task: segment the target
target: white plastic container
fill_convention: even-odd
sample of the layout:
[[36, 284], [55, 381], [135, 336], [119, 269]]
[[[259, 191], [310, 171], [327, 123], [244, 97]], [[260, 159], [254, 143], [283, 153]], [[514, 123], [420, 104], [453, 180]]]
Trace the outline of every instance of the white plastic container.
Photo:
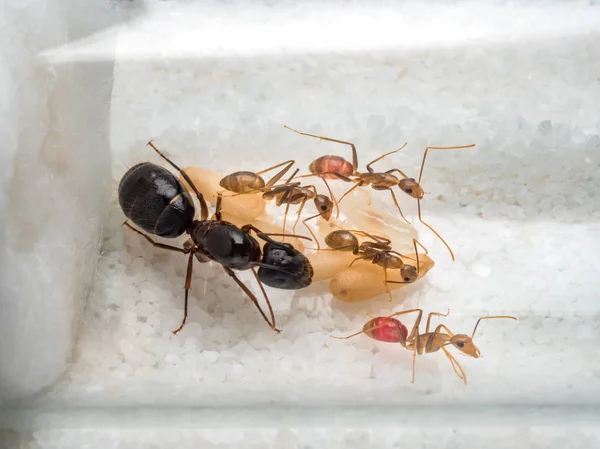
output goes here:
[[[114, 21], [114, 13], [105, 2], [95, 1], [83, 7], [73, 2], [8, 2], [1, 7], [4, 11], [2, 28], [6, 38], [3, 48], [1, 68], [3, 111], [0, 181], [0, 263], [0, 400], [12, 400], [26, 397], [54, 383], [64, 371], [72, 351], [75, 336], [98, 258], [100, 233], [107, 216], [110, 189], [109, 114], [113, 77], [113, 64], [111, 60], [83, 63], [66, 62], [59, 65], [49, 65], [39, 57], [44, 50], [83, 38], [104, 28]], [[109, 40], [104, 48], [109, 51]]]
[[[40, 447], [235, 447], [246, 448], [529, 447], [593, 447], [597, 442], [600, 363], [595, 353], [600, 305], [597, 300], [600, 240], [598, 199], [600, 154], [599, 69], [600, 6], [575, 2], [527, 4], [452, 2], [428, 4], [216, 4], [197, 7], [167, 1], [150, 6], [148, 15], [119, 29], [111, 108], [112, 198], [109, 218], [103, 222], [105, 237], [73, 358], [65, 377], [50, 389], [11, 409], [7, 423]], [[216, 265], [195, 266], [188, 324], [176, 337], [170, 333], [182, 319], [185, 258], [154, 248], [140, 237], [121, 227], [124, 218], [116, 200], [116, 185], [128, 166], [144, 160], [162, 162], [145, 144], [150, 139], [180, 166], [197, 165], [225, 173], [243, 169], [256, 171], [293, 157], [304, 172], [312, 160], [326, 153], [349, 157], [349, 148], [292, 134], [284, 126], [356, 143], [361, 166], [408, 141], [408, 148], [378, 164], [385, 169], [397, 167], [416, 177], [425, 146], [477, 144], [474, 149], [430, 153], [425, 167], [423, 215], [455, 249], [454, 264], [443, 246], [423, 225], [416, 228], [437, 264], [423, 281], [394, 294], [392, 304], [384, 298], [350, 305], [331, 298], [325, 281], [297, 293], [268, 289], [282, 333], [275, 336], [230, 279]], [[364, 336], [340, 342], [329, 337], [358, 331], [368, 318], [415, 307], [451, 315], [434, 319], [456, 333], [470, 334], [478, 317], [488, 315], [515, 315], [519, 320], [492, 320], [482, 323], [474, 339], [484, 358], [456, 357], [467, 373], [467, 386], [457, 377], [442, 352], [417, 357], [415, 384], [410, 384], [412, 354], [398, 345], [375, 342]], [[372, 207], [394, 211], [386, 192], [371, 191]], [[97, 41], [92, 48], [78, 47], [77, 53], [111, 60]], [[414, 200], [402, 195], [401, 206], [418, 225]], [[91, 188], [81, 181], [81, 194]]]

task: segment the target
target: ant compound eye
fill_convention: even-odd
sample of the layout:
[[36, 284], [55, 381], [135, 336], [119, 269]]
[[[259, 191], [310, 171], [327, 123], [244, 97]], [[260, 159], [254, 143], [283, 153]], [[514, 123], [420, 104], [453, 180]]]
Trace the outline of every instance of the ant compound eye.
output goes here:
[[412, 194], [413, 193], [413, 189], [412, 188], [408, 188], [404, 191], [408, 194]]
[[456, 346], [459, 348], [463, 348], [464, 346], [464, 342], [459, 342], [455, 344], [457, 345]]
[[404, 282], [408, 283], [412, 281], [411, 280], [409, 277], [405, 277], [403, 278]]
[[327, 209], [328, 209], [326, 205], [322, 205], [321, 208], [322, 211], [327, 211]]

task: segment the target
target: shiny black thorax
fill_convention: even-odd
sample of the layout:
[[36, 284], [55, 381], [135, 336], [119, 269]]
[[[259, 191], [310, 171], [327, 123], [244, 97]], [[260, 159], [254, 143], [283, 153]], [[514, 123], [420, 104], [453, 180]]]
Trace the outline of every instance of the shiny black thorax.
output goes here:
[[121, 179], [118, 189], [119, 203], [125, 215], [139, 227], [147, 232], [163, 237], [174, 238], [179, 236], [189, 229], [194, 219], [195, 209], [189, 194], [176, 177], [166, 169], [150, 162], [142, 162], [129, 169]]
[[258, 276], [262, 283], [274, 288], [294, 290], [304, 288], [312, 283], [313, 269], [309, 261], [302, 253], [297, 250], [289, 243], [272, 243], [268, 242], [264, 245], [262, 263], [275, 268], [269, 268], [262, 265], [258, 271]]
[[208, 221], [196, 221], [190, 233], [192, 240], [202, 251], [208, 257], [229, 268], [239, 270], [248, 270], [251, 266], [252, 262], [259, 262], [261, 258], [261, 251], [260, 246], [256, 239], [233, 224], [225, 221]]

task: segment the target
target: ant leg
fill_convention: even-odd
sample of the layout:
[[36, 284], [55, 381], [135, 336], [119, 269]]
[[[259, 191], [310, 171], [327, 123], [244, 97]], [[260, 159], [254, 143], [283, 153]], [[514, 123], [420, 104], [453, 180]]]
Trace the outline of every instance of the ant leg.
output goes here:
[[292, 192], [293, 188], [300, 185], [299, 181], [294, 183], [288, 183], [272, 188], [263, 194], [263, 199], [265, 194], [269, 195], [271, 199], [282, 193], [280, 197], [276, 198], [276, 206], [279, 207], [283, 204], [287, 202]]
[[329, 185], [329, 184], [325, 178], [321, 176], [320, 178], [324, 183], [325, 184], [331, 199], [333, 202], [335, 206], [336, 210], [336, 216], [339, 216], [339, 206], [337, 201]]
[[315, 218], [320, 216], [322, 214], [317, 214], [313, 216], [307, 218], [302, 221], [303, 224], [309, 232], [313, 238], [317, 245], [317, 250], [320, 250], [320, 244], [318, 239], [309, 226], [308, 227], [307, 221], [308, 221]]
[[152, 142], [152, 139], [146, 144], [151, 147], [166, 161], [181, 174], [181, 175], [195, 193], [197, 197], [200, 204], [201, 210], [201, 220], [206, 220], [208, 217], [208, 208], [205, 200], [202, 194], [197, 189], [192, 181], [186, 173], [182, 171], [179, 167], [163, 154]]
[[411, 224], [405, 217], [403, 214], [401, 209], [397, 201], [397, 199], [391, 187], [387, 189], [390, 192], [393, 199], [394, 203], [398, 210], [401, 216], [404, 220], [406, 222], [409, 224]]
[[423, 158], [420, 171], [418, 182], [419, 186], [421, 183], [422, 175], [423, 173], [424, 165], [428, 151], [428, 150], [432, 149], [433, 150], [442, 150], [463, 149], [475, 147], [475, 144], [471, 144], [469, 145], [460, 146], [442, 147], [427, 147], [424, 152]]
[[359, 257], [358, 257], [353, 260], [349, 266], [350, 267], [357, 261], [362, 260], [366, 260], [373, 259], [374, 257], [374, 255], [364, 255]]
[[[426, 324], [426, 329], [425, 333], [429, 333], [431, 319], [433, 315], [434, 316], [446, 317], [450, 314], [450, 310], [449, 308], [446, 314], [445, 314], [438, 312], [432, 312], [428, 314], [428, 318]], [[447, 327], [446, 330], [448, 330]]]
[[391, 243], [391, 240], [387, 238], [367, 233], [368, 232], [357, 230], [346, 230], [349, 232], [367, 237], [372, 239], [377, 242], [387, 246]]
[[416, 247], [417, 243], [425, 252], [425, 254], [428, 254], [428, 251], [426, 247], [420, 243], [417, 239], [413, 239], [413, 243], [415, 247], [415, 252], [417, 252]]
[[215, 207], [215, 214], [214, 214], [217, 221], [221, 221], [221, 213], [222, 201], [222, 197], [221, 193], [218, 193], [217, 195], [217, 199]]
[[420, 345], [420, 340], [418, 332], [417, 333], [413, 342], [413, 350], [412, 371], [412, 375], [411, 384], [414, 384], [415, 378], [416, 364], [417, 352]]
[[251, 267], [251, 269], [264, 297], [268, 307], [271, 319], [273, 329], [274, 328], [276, 328], [276, 322], [273, 310], [270, 301], [262, 283], [254, 267]]
[[249, 233], [250, 230], [254, 230], [258, 237], [267, 242], [278, 245], [281, 245], [281, 242], [278, 242], [270, 238], [269, 236], [279, 236], [286, 237], [284, 236], [292, 237], [312, 241], [311, 239], [305, 236], [297, 235], [293, 234], [271, 233], [264, 233], [250, 223], [239, 228], [244, 232]]
[[459, 363], [449, 352], [446, 348], [442, 346], [441, 348], [450, 361], [453, 368], [458, 377], [463, 380], [465, 385], [467, 384], [467, 380], [466, 375], [462, 367]]
[[[331, 338], [343, 340], [349, 339], [359, 335], [365, 333], [376, 330], [385, 326], [387, 326], [387, 323], [383, 323], [378, 325], [370, 327], [364, 328], [360, 331], [352, 334], [348, 336], [344, 337], [330, 335]], [[402, 334], [399, 330], [398, 335], [402, 338]]]
[[[443, 147], [428, 147], [425, 149], [419, 175], [418, 184], [420, 185], [421, 183], [424, 167], [425, 162], [427, 154], [430, 149], [437, 150], [446, 150], [457, 149], [470, 148], [475, 146], [475, 143], [470, 145], [461, 146]], [[455, 259], [454, 254], [449, 246], [443, 238], [428, 224], [423, 221], [421, 217], [420, 199], [417, 199], [418, 205], [418, 212], [419, 220], [426, 226], [442, 241], [449, 251], [451, 255], [453, 262]]]
[[368, 164], [367, 163], [366, 167], [369, 173], [373, 173], [374, 171], [371, 167], [373, 164], [381, 160], [390, 155], [400, 151], [401, 150], [408, 144], [406, 143], [403, 145], [398, 149], [384, 154], [375, 159]]
[[421, 204], [420, 199], [417, 199], [418, 211], [418, 215], [419, 221], [432, 231], [442, 242], [445, 245], [449, 252], [453, 261], [456, 259], [452, 250], [446, 241], [442, 238], [440, 234], [436, 231], [427, 223], [423, 221], [421, 213]]
[[450, 337], [454, 336], [454, 334], [447, 326], [443, 324], [440, 324], [435, 328], [434, 333], [440, 333], [441, 330], [445, 331]]
[[360, 181], [359, 181], [342, 195], [338, 201], [338, 207], [337, 212], [336, 219], [339, 218], [339, 205], [345, 196], [358, 187], [362, 186], [364, 184], [362, 180]]
[[128, 228], [142, 236], [155, 247], [156, 247], [172, 251], [180, 252], [184, 254], [188, 254], [192, 249], [186, 249], [160, 243], [156, 242], [150, 237], [144, 233], [135, 228], [128, 223], [128, 221], [123, 222], [123, 226], [127, 226]]
[[305, 196], [302, 201], [299, 207], [299, 209], [297, 213], [297, 218], [292, 228], [292, 233], [295, 233], [297, 225], [299, 221], [304, 207], [309, 197]]
[[282, 241], [285, 241], [286, 225], [287, 219], [287, 215], [289, 211], [290, 203], [288, 202], [285, 209], [284, 216], [282, 231], [282, 234], [284, 234]]
[[297, 168], [290, 177], [285, 183], [285, 184], [289, 184], [296, 176], [300, 169]]
[[184, 316], [182, 321], [180, 325], [176, 330], [172, 331], [176, 335], [184, 326], [186, 322], [188, 314], [188, 294], [191, 287], [191, 281], [193, 266], [194, 253], [192, 252], [190, 255], [188, 262], [186, 278], [185, 283], [185, 293], [184, 312]]
[[390, 174], [394, 172], [396, 172], [400, 174], [404, 179], [407, 179], [409, 177], [406, 174], [399, 169], [395, 168], [396, 169], [392, 169], [385, 172], [386, 174]]
[[352, 154], [353, 162], [352, 164], [355, 172], [357, 171], [358, 167], [358, 162], [356, 149], [354, 144], [350, 142], [329, 138], [311, 134], [300, 132], [287, 126], [283, 126], [286, 128], [298, 134], [315, 138], [322, 140], [343, 144], [351, 146], [352, 150]]
[[294, 160], [289, 160], [282, 163], [273, 166], [255, 173], [258, 175], [262, 175], [262, 174], [279, 167], [285, 165], [283, 169], [277, 173], [269, 180], [265, 186], [268, 188], [272, 186], [288, 172], [295, 162]]
[[278, 333], [280, 332], [268, 319], [268, 318], [260, 306], [256, 297], [248, 288], [235, 274], [232, 269], [225, 266], [223, 266], [224, 270], [229, 274], [238, 285], [242, 289], [255, 305], [264, 319], [267, 323], [274, 331]]
[[386, 291], [389, 297], [389, 302], [393, 301], [392, 300], [392, 295], [389, 289], [387, 284], [388, 280], [387, 273], [387, 268], [383, 267], [384, 273], [384, 283]]
[[473, 330], [471, 338], [473, 339], [474, 336], [478, 326], [480, 322], [481, 321], [485, 319], [510, 319], [517, 320], [517, 318], [513, 316], [487, 316], [479, 318]]
[[390, 248], [389, 244], [382, 242], [372, 242], [366, 241], [359, 244], [359, 251], [361, 252], [367, 249], [374, 249], [387, 252], [393, 252]]

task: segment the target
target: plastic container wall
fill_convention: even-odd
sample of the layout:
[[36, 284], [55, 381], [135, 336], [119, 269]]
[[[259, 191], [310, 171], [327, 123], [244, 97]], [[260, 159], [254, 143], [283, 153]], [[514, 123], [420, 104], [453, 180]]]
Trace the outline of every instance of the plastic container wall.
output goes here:
[[109, 5], [102, 1], [86, 2], [85, 6], [73, 1], [33, 1], [27, 2], [3, 2], [3, 35], [6, 39], [0, 66], [3, 108], [1, 161], [0, 166], [0, 334], [0, 400], [24, 398], [55, 382], [65, 369], [70, 356], [82, 309], [98, 256], [101, 228], [106, 217], [110, 178], [109, 127], [110, 96], [112, 91], [113, 63], [109, 58], [98, 63], [65, 61], [55, 66], [40, 56], [43, 51], [82, 38], [107, 26], [115, 16]]

